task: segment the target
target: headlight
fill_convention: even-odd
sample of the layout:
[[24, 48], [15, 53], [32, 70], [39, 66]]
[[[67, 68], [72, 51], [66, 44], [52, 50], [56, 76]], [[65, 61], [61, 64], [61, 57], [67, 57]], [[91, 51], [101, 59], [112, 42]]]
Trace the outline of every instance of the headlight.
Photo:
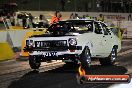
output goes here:
[[26, 45], [27, 47], [30, 43], [29, 40], [26, 40]]
[[68, 42], [69, 42], [69, 44], [73, 46], [78, 44], [77, 43], [77, 42], [75, 38], [70, 38]]
[[33, 46], [34, 45], [34, 41], [32, 40], [26, 40], [26, 46]]
[[32, 41], [31, 39], [29, 45], [32, 46], [34, 45], [33, 39]]

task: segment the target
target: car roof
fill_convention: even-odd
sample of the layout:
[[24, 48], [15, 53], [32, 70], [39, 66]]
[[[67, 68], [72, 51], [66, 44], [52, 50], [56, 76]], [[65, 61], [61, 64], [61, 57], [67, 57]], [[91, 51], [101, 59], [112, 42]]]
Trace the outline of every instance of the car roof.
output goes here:
[[83, 23], [92, 22], [96, 22], [93, 20], [81, 19], [69, 19], [71, 20], [60, 21], [56, 23]]

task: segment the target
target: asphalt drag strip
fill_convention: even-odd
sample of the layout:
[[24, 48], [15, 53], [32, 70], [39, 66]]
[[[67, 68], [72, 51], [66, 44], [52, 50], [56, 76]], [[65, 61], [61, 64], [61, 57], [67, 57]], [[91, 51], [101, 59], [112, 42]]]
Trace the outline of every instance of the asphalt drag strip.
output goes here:
[[[112, 84], [100, 83], [92, 83], [81, 85], [78, 84], [77, 81], [76, 77], [78, 72], [78, 65], [67, 65], [62, 62], [45, 63], [45, 61], [42, 65], [38, 71], [31, 70], [29, 66], [27, 61], [23, 62], [24, 61], [13, 61], [9, 62], [0, 62], [0, 70], [1, 68], [0, 77], [0, 88], [69, 88], [107, 88], [114, 84], [110, 83]], [[88, 69], [86, 73], [89, 74], [118, 74], [128, 74], [132, 75], [132, 63], [131, 65], [132, 59], [132, 49], [130, 45], [131, 45], [129, 42], [129, 46], [123, 46], [123, 47], [122, 51], [118, 54], [118, 58], [116, 61], [116, 65], [112, 66], [102, 66], [98, 63], [100, 62], [93, 62], [93, 63], [90, 69]]]
[[[78, 84], [76, 78], [78, 67], [79, 66], [67, 65], [62, 65], [64, 66], [51, 70], [45, 72], [45, 70], [43, 69], [41, 69], [41, 72], [37, 72], [31, 71], [28, 72], [18, 79], [12, 82], [11, 83], [8, 88], [69, 88], [67, 87], [72, 88], [106, 88], [111, 86], [112, 85], [114, 84], [110, 83], [112, 84], [100, 83], [92, 83], [81, 85]], [[122, 63], [127, 62], [131, 59], [132, 55], [128, 55], [124, 56], [120, 56], [118, 60], [117, 59], [118, 64], [114, 66], [104, 66], [96, 65], [92, 65], [90, 70], [88, 70], [87, 74], [124, 74], [128, 73], [128, 69], [125, 64], [124, 66]], [[123, 59], [128, 58], [125, 60]], [[129, 62], [128, 65], [130, 66]]]

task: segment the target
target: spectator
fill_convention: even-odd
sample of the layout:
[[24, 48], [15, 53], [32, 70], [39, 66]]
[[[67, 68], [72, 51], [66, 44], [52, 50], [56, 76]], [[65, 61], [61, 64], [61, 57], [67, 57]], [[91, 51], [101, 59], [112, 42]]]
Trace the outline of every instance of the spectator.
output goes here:
[[9, 19], [10, 19], [11, 16], [10, 13], [8, 13], [6, 18]]
[[94, 17], [94, 20], [97, 20], [97, 17]]
[[22, 17], [22, 21], [23, 29], [26, 29], [27, 27], [27, 18], [26, 13], [23, 13]]
[[30, 12], [29, 15], [29, 20], [32, 24], [33, 22], [33, 20], [34, 18]]
[[97, 17], [92, 17], [93, 20], [97, 20]]
[[15, 26], [15, 17], [14, 19], [15, 14], [13, 12], [12, 15], [11, 14], [10, 19], [12, 26]]
[[103, 14], [99, 14], [98, 21], [102, 21], [103, 22], [104, 21], [104, 17]]
[[69, 19], [75, 19], [75, 16], [72, 12]]
[[80, 19], [80, 18], [76, 12], [75, 15], [75, 19]]
[[82, 18], [85, 19], [86, 19], [86, 16], [84, 14]]
[[27, 20], [27, 26], [28, 28], [32, 28], [33, 26], [33, 20], [34, 18], [31, 13], [27, 13], [27, 17], [26, 22]]
[[87, 13], [86, 18], [86, 19], [90, 20], [91, 18]]
[[45, 28], [49, 27], [48, 22], [48, 21], [45, 17], [44, 15], [40, 14], [39, 19], [40, 20], [39, 25], [41, 27], [47, 27]]
[[132, 19], [132, 17], [130, 13], [128, 16], [128, 21], [131, 21]]
[[60, 12], [61, 11], [56, 11], [54, 15], [54, 17], [53, 15], [50, 21], [50, 24], [56, 23], [61, 20], [63, 20], [61, 18], [62, 16]]
[[23, 14], [21, 13], [19, 13], [16, 18], [16, 22], [17, 20], [16, 25], [18, 26], [22, 26], [24, 25], [20, 22], [22, 22]]

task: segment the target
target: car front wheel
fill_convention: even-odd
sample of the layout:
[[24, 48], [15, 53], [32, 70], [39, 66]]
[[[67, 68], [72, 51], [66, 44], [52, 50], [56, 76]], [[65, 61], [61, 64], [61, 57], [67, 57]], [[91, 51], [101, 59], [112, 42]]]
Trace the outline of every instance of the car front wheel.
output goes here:
[[85, 47], [81, 55], [80, 60], [82, 67], [82, 68], [86, 69], [90, 67], [91, 63], [91, 56], [90, 51], [88, 47]]
[[38, 60], [40, 59], [36, 57], [38, 56], [29, 56], [29, 64], [32, 69], [39, 69], [39, 68], [41, 64], [40, 60]]

